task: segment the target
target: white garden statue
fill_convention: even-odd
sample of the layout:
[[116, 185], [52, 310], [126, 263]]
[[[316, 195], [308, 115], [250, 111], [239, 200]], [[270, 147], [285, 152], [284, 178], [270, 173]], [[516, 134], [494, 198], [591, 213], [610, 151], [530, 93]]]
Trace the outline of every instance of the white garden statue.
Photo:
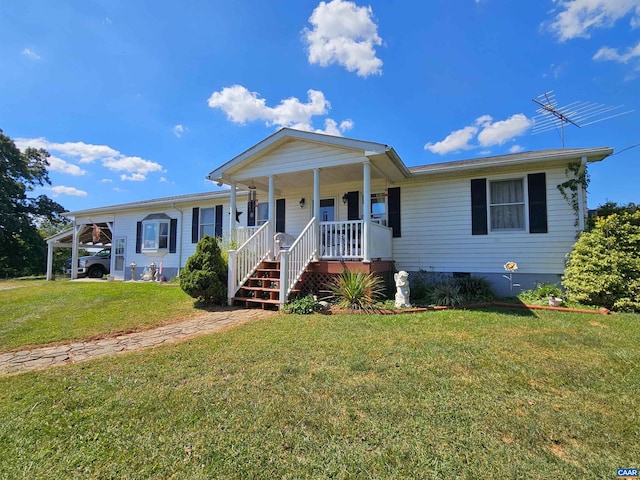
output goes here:
[[406, 271], [400, 271], [394, 275], [395, 284], [397, 290], [395, 296], [395, 307], [398, 308], [406, 307], [410, 307], [410, 291], [408, 278], [409, 276]]

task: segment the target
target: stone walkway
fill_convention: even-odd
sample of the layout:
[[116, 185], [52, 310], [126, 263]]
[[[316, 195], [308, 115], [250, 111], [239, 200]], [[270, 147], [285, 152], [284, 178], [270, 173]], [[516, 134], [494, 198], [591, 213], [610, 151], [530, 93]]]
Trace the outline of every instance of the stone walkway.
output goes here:
[[4, 376], [28, 371], [48, 368], [121, 353], [153, 347], [161, 344], [175, 342], [196, 336], [219, 331], [226, 328], [273, 315], [277, 312], [261, 310], [230, 309], [216, 312], [211, 312], [183, 322], [155, 328], [143, 331], [115, 336], [93, 341], [79, 341], [61, 345], [35, 348], [27, 350], [0, 353], [0, 376]]

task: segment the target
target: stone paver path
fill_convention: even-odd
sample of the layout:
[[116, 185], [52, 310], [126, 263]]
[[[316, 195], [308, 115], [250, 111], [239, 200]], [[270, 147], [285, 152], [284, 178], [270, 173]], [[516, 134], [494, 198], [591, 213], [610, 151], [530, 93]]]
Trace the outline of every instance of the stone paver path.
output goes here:
[[261, 310], [230, 309], [216, 312], [210, 312], [192, 319], [182, 322], [133, 333], [125, 334], [93, 341], [79, 341], [61, 345], [35, 348], [27, 350], [0, 353], [0, 376], [47, 368], [120, 353], [152, 347], [157, 345], [179, 341], [199, 335], [220, 331], [225, 328], [274, 315], [277, 312]]

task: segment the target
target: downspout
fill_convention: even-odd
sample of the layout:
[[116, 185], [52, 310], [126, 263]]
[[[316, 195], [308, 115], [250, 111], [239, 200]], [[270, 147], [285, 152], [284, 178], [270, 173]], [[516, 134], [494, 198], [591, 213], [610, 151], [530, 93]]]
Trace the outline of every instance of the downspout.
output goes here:
[[181, 271], [182, 261], [182, 257], [183, 247], [182, 249], [183, 241], [183, 230], [184, 232], [183, 223], [183, 210], [176, 207], [172, 201], [171, 207], [176, 210], [180, 213], [180, 225], [179, 230], [180, 232], [178, 236], [179, 240], [178, 253], [178, 277]]
[[[582, 182], [578, 182], [578, 189], [577, 193], [578, 197], [578, 226], [580, 231], [585, 231], [585, 220], [586, 216], [585, 209], [585, 187]], [[587, 157], [583, 156], [581, 159], [581, 163], [577, 175], [577, 179], [583, 178], [586, 172], [587, 162]]]

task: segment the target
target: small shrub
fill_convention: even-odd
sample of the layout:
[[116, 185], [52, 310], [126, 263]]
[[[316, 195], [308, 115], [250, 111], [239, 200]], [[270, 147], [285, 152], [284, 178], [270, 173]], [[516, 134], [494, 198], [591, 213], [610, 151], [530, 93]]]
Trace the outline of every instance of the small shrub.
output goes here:
[[285, 313], [298, 314], [310, 314], [321, 309], [320, 305], [315, 301], [312, 295], [308, 295], [303, 297], [299, 297], [287, 303], [284, 307]]
[[224, 304], [227, 299], [227, 264], [222, 257], [218, 242], [214, 237], [205, 236], [198, 242], [195, 253], [187, 260], [186, 264], [179, 277], [180, 286], [184, 292], [196, 299], [204, 305]]
[[329, 283], [327, 287], [331, 293], [331, 298], [336, 299], [338, 308], [349, 309], [355, 309], [370, 310], [374, 308], [375, 303], [383, 297], [385, 290], [385, 285], [381, 278], [375, 275], [358, 272], [352, 272], [345, 270], [339, 276]]
[[460, 292], [460, 286], [451, 281], [449, 281], [435, 286], [431, 293], [431, 300], [435, 305], [442, 306], [456, 306], [462, 303], [464, 299]]
[[562, 297], [563, 293], [559, 285], [542, 283], [537, 285], [536, 289], [522, 291], [517, 297], [522, 303], [534, 305], [537, 304], [544, 305], [548, 304], [548, 300], [550, 296], [558, 297]]
[[489, 281], [484, 278], [478, 277], [467, 277], [455, 277], [450, 280], [455, 285], [459, 286], [459, 293], [461, 294], [465, 302], [481, 302], [494, 300], [496, 296]]

